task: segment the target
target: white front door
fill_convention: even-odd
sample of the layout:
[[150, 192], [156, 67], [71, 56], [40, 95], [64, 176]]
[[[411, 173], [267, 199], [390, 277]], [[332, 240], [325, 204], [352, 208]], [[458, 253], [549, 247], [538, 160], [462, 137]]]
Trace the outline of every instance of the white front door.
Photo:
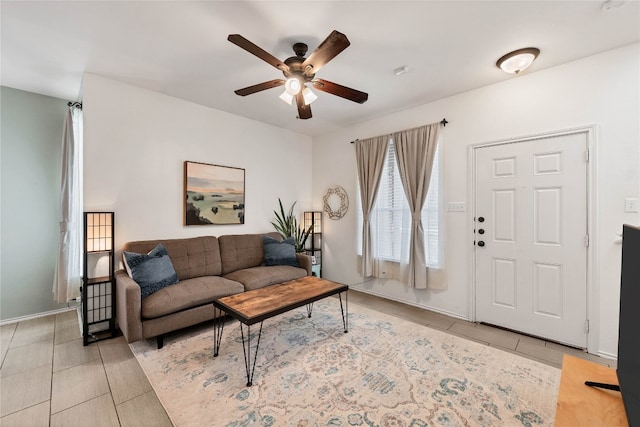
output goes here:
[[475, 162], [475, 260], [476, 320], [500, 326], [583, 348], [587, 346], [586, 312], [587, 274], [587, 134], [578, 132], [476, 148], [474, 152]]

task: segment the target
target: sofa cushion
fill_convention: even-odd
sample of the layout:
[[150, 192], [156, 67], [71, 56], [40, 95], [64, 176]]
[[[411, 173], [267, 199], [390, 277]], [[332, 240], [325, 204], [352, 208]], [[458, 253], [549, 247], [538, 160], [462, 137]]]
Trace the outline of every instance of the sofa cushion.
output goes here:
[[220, 236], [218, 239], [220, 247], [220, 255], [222, 262], [222, 276], [237, 270], [260, 266], [264, 263], [264, 250], [263, 237], [266, 235], [275, 239], [280, 240], [280, 235], [274, 231], [273, 233], [261, 234], [228, 235]]
[[159, 243], [161, 243], [166, 247], [180, 281], [196, 277], [221, 275], [222, 271], [221, 265], [220, 250], [217, 237], [211, 236], [202, 236], [193, 238], [171, 239], [129, 242], [124, 245], [123, 250], [132, 252], [145, 253], [149, 251]]
[[[147, 319], [159, 317], [186, 309], [206, 304], [212, 303], [214, 299], [243, 292], [244, 290], [243, 284], [217, 276], [203, 276], [182, 281], [174, 285], [168, 286], [153, 294], [143, 300], [141, 306], [141, 311], [142, 317]], [[213, 313], [213, 304], [211, 308]]]
[[306, 269], [290, 266], [261, 266], [234, 271], [224, 276], [226, 278], [243, 284], [245, 291], [256, 289], [275, 284], [303, 277], [307, 275]]
[[174, 284], [178, 282], [178, 278], [166, 249], [162, 244], [158, 244], [149, 252], [145, 254], [123, 251], [123, 258], [126, 269], [129, 275], [141, 288], [141, 298], [145, 298], [167, 286]]
[[295, 240], [293, 237], [280, 241], [279, 241], [268, 236], [264, 236], [263, 240], [264, 244], [264, 265], [269, 266], [283, 265], [298, 266], [295, 249]]

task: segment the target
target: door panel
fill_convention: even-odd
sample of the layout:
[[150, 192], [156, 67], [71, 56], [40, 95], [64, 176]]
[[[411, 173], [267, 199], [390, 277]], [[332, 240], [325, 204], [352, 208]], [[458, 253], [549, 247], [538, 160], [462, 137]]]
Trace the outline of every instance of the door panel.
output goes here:
[[586, 320], [587, 252], [585, 241], [587, 230], [587, 165], [585, 161], [587, 138], [585, 133], [575, 133], [478, 148], [474, 149], [475, 163], [475, 218], [484, 217], [484, 222], [475, 221], [475, 241], [484, 243], [475, 246], [476, 319], [553, 340], [586, 348], [586, 334], [584, 326]]
[[557, 318], [562, 318], [562, 296], [563, 292], [562, 279], [562, 266], [550, 264], [534, 263], [534, 270], [533, 284], [534, 288], [534, 310], [535, 314], [553, 316]]
[[508, 243], [515, 243], [515, 227], [516, 217], [515, 213], [516, 193], [516, 189], [502, 189], [493, 191], [494, 205], [492, 215], [494, 222], [493, 227], [494, 233], [493, 240]]
[[493, 299], [495, 304], [509, 308], [516, 308], [516, 264], [515, 260], [503, 259], [493, 259], [493, 290], [494, 294]]
[[562, 192], [562, 188], [534, 188], [534, 244], [539, 245], [552, 245], [561, 246], [561, 226], [562, 214], [561, 210]]

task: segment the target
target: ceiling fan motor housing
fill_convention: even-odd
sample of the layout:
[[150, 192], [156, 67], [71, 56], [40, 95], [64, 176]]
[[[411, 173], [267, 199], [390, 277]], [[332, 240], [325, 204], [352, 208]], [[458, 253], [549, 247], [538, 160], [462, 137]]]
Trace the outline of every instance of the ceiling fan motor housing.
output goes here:
[[283, 62], [288, 66], [288, 70], [283, 70], [283, 73], [286, 78], [292, 78], [290, 77], [298, 78], [302, 83], [311, 81], [315, 77], [315, 73], [311, 73], [313, 66], [309, 65], [303, 68], [302, 64], [306, 59], [304, 56], [307, 50], [307, 45], [303, 43], [297, 43], [293, 45], [296, 55], [288, 58]]

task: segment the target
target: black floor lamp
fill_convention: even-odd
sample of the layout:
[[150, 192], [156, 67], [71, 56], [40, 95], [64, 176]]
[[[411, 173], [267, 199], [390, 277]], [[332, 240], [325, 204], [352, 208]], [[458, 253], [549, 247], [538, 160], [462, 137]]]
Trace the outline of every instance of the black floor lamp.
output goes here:
[[[115, 333], [115, 294], [114, 271], [114, 212], [84, 212], [84, 235], [82, 305], [83, 329], [83, 341], [84, 345], [104, 339], [113, 337]], [[104, 256], [108, 257], [108, 271], [106, 275], [96, 277], [90, 276], [89, 264], [92, 263], [92, 272], [98, 271], [97, 264]]]

